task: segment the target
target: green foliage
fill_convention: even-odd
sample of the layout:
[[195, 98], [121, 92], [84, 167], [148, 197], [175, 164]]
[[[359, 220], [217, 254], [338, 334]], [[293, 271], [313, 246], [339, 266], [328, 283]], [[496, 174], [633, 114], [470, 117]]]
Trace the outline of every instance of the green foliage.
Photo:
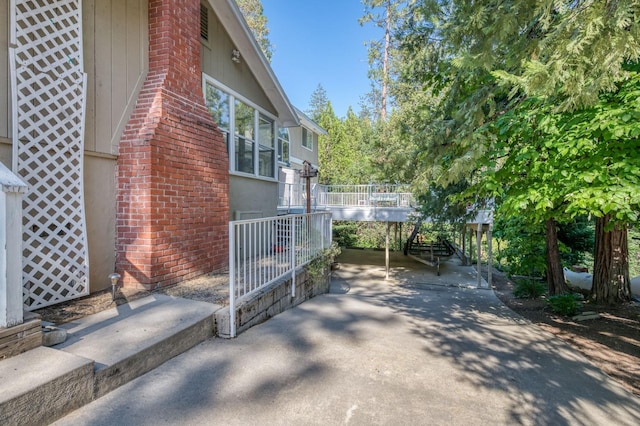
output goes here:
[[585, 216], [580, 216], [567, 223], [558, 225], [558, 238], [561, 245], [561, 256], [564, 265], [568, 266], [586, 264], [587, 257], [592, 258], [594, 250], [595, 240], [595, 229], [594, 222]]
[[467, 213], [467, 204], [459, 199], [458, 195], [464, 192], [469, 185], [463, 181], [461, 182], [444, 187], [437, 185], [430, 186], [427, 191], [420, 191], [417, 195], [417, 200], [422, 217], [428, 217], [433, 222], [441, 226], [446, 223], [456, 223], [460, 224], [464, 223], [469, 219], [474, 216], [473, 212]]
[[306, 111], [306, 114], [313, 120], [319, 123], [321, 121], [323, 112], [328, 106], [329, 102], [326, 91], [322, 85], [318, 83], [318, 85], [312, 94], [309, 103], [309, 107]]
[[513, 292], [513, 295], [518, 298], [523, 298], [536, 299], [545, 294], [547, 289], [545, 284], [540, 281], [532, 279], [519, 279], [515, 281]]
[[566, 316], [571, 316], [576, 315], [579, 311], [580, 306], [579, 301], [582, 297], [578, 294], [564, 294], [548, 297], [547, 303], [551, 310], [555, 313]]
[[334, 222], [332, 229], [333, 231], [333, 240], [341, 247], [356, 247], [358, 243], [357, 242], [357, 226], [356, 222]]
[[317, 123], [327, 131], [328, 135], [321, 135], [319, 139], [319, 164], [320, 168], [319, 179], [320, 183], [337, 185], [354, 184], [364, 184], [369, 182], [371, 178], [371, 163], [372, 153], [370, 140], [372, 130], [368, 123], [356, 116], [349, 107], [346, 117], [342, 120], [336, 117], [329, 100], [320, 114]]
[[543, 277], [546, 270], [545, 249], [545, 240], [544, 229], [541, 224], [532, 224], [521, 216], [508, 216], [503, 215], [498, 211], [495, 218], [494, 231], [495, 238], [506, 241], [506, 246], [499, 253], [499, 262], [504, 264], [503, 269], [511, 275], [521, 275], [533, 277]]
[[307, 272], [312, 281], [319, 283], [326, 279], [330, 269], [330, 265], [334, 262], [336, 257], [341, 253], [340, 247], [334, 242], [332, 242], [331, 246], [323, 251], [320, 255], [316, 257], [306, 265]]
[[269, 34], [268, 21], [266, 17], [263, 13], [263, 7], [260, 0], [237, 0], [236, 2], [238, 6], [243, 14], [246, 21], [267, 60], [271, 61], [274, 49], [274, 48], [269, 39]]
[[[342, 247], [347, 247], [373, 249], [380, 249], [385, 247], [386, 243], [386, 223], [378, 222], [367, 222], [335, 221], [333, 227], [333, 240]], [[409, 228], [408, 224], [405, 230]]]

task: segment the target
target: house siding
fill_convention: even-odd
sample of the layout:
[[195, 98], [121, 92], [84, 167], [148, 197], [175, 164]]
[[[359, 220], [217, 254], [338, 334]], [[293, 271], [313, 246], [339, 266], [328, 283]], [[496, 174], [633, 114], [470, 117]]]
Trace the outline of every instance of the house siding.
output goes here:
[[234, 175], [230, 176], [230, 193], [234, 195], [230, 199], [230, 220], [235, 220], [262, 217], [271, 217], [277, 215], [278, 188], [277, 183]]
[[[0, 2], [0, 143], [4, 139], [10, 138], [10, 101], [9, 92], [10, 82], [8, 58], [9, 34], [9, 2]], [[10, 161], [7, 165], [11, 169]]]
[[209, 6], [203, 3], [207, 7], [209, 19], [209, 41], [202, 40], [201, 47], [202, 71], [206, 74], [213, 77], [218, 81], [272, 114], [277, 115], [276, 109], [271, 103], [255, 77], [241, 56], [239, 65], [231, 61], [231, 54], [235, 46], [222, 23]]
[[[85, 70], [87, 74], [87, 103], [84, 148], [85, 152], [84, 179], [85, 209], [90, 270], [90, 291], [94, 292], [111, 286], [107, 276], [114, 271], [115, 260], [116, 182], [116, 165], [117, 143], [132, 110], [148, 68], [148, 15], [147, 0], [83, 0], [83, 50]], [[10, 77], [8, 58], [9, 34], [9, 2], [1, 2], [0, 9], [0, 161], [10, 168], [12, 164]]]
[[88, 73], [87, 102], [87, 117], [85, 131], [85, 151], [90, 151], [109, 154], [117, 154], [117, 144], [132, 111], [148, 70], [148, 0], [83, 0], [83, 41], [85, 69]]
[[306, 160], [315, 165], [317, 165], [318, 161], [318, 135], [315, 133], [313, 133], [313, 148], [314, 149], [310, 150], [302, 146], [302, 127], [289, 128], [290, 136], [292, 141], [290, 152], [290, 156], [302, 160]]
[[[262, 87], [241, 56], [240, 63], [234, 63], [231, 59], [232, 50], [236, 47], [220, 19], [206, 2], [201, 3], [208, 9], [208, 40], [201, 40], [201, 49], [202, 71], [233, 91], [268, 113], [277, 116], [277, 110], [270, 101]], [[250, 218], [275, 216], [277, 213], [278, 185], [275, 178], [271, 181], [260, 178], [245, 177], [239, 174], [232, 174], [229, 178], [229, 193], [230, 207], [228, 216], [230, 220]]]

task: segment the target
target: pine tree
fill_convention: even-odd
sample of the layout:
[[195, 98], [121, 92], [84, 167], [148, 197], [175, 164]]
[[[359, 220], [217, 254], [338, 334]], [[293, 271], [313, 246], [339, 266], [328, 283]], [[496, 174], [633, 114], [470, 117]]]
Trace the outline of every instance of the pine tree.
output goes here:
[[269, 39], [269, 34], [268, 21], [264, 13], [262, 4], [260, 0], [237, 0], [236, 3], [242, 12], [247, 23], [267, 60], [270, 61], [273, 55], [274, 48]]
[[[600, 265], [607, 271], [594, 276], [594, 299], [608, 304], [627, 300], [626, 290], [613, 291], [615, 286], [622, 289], [627, 285], [624, 262], [626, 224], [637, 220], [639, 207], [638, 136], [636, 112], [639, 96], [635, 73], [628, 67], [640, 58], [640, 3], [636, 0], [574, 2], [570, 1], [470, 1], [450, 2], [425, 0], [416, 4], [410, 19], [405, 23], [402, 50], [406, 62], [400, 75], [406, 84], [424, 85], [441, 101], [414, 134], [422, 139], [420, 159], [425, 175], [445, 185], [461, 181], [471, 183], [469, 194], [500, 197], [502, 213], [522, 215], [547, 229], [548, 275], [551, 293], [564, 291], [559, 255], [556, 249], [556, 222], [568, 220], [576, 214], [592, 214], [607, 224], [597, 227], [597, 240], [610, 239], [596, 248], [596, 270]], [[614, 265], [606, 259], [620, 259]]]

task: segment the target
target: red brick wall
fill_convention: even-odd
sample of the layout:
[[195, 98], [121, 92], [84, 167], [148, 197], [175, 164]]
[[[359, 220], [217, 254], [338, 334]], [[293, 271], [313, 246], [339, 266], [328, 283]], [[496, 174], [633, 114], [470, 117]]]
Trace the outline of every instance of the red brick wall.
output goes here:
[[222, 137], [204, 105], [201, 84], [199, 25], [200, 0], [149, 0], [149, 73], [119, 145], [118, 173], [116, 268], [122, 275], [125, 286], [141, 284], [148, 288], [169, 285], [213, 271], [226, 268], [228, 257], [228, 158]]

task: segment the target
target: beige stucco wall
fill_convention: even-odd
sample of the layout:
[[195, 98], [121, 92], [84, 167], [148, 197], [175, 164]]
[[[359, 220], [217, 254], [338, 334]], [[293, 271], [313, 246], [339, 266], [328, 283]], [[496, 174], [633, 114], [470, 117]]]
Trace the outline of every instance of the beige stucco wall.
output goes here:
[[12, 163], [12, 151], [9, 139], [7, 139], [0, 137], [0, 160], [7, 168], [11, 169]]
[[[273, 182], [239, 176], [235, 175], [231, 175], [229, 180], [230, 196], [229, 200], [230, 206], [230, 220], [255, 218], [260, 217], [271, 217], [277, 215], [278, 188], [277, 183]], [[261, 212], [248, 215], [246, 212]]]
[[[289, 128], [290, 140], [291, 138], [290, 152], [290, 156], [303, 161], [306, 160], [315, 165], [318, 165], [318, 135], [313, 132], [313, 149], [310, 150], [302, 146], [302, 127]], [[298, 168], [296, 164], [296, 168]]]
[[90, 271], [90, 288], [92, 292], [112, 286], [107, 276], [114, 272], [115, 260], [115, 217], [116, 207], [115, 160], [91, 155], [85, 155], [84, 174], [84, 186], [86, 219], [88, 238], [88, 247]]

